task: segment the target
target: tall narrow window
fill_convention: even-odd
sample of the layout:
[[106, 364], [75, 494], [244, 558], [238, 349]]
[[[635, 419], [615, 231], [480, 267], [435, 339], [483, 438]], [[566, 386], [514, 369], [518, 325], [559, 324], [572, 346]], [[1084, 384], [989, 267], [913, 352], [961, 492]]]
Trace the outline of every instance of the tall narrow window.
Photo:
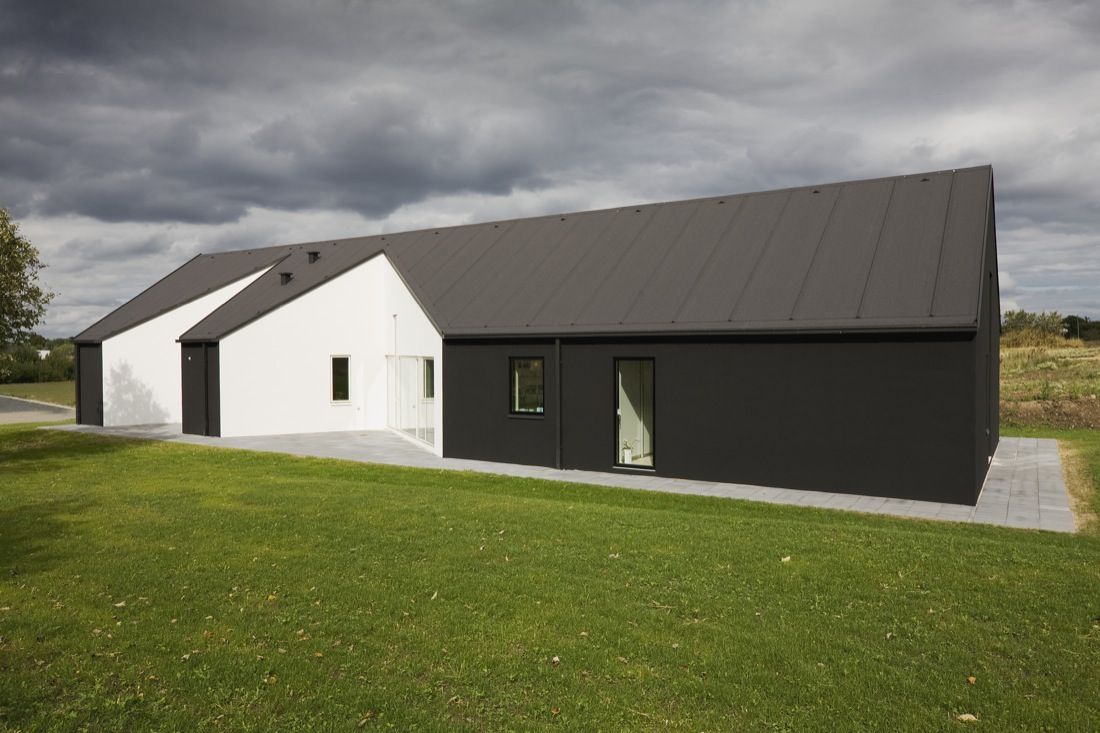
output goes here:
[[423, 360], [423, 399], [434, 399], [434, 359], [427, 358]]
[[331, 359], [331, 400], [334, 402], [344, 402], [349, 401], [350, 397], [349, 382], [349, 357], [345, 356], [333, 356]]
[[654, 464], [654, 363], [652, 359], [615, 359], [616, 385], [616, 431], [615, 464], [651, 468]]
[[513, 357], [509, 359], [510, 367], [510, 387], [511, 391], [510, 406], [510, 413], [515, 414], [540, 415], [544, 413], [544, 359], [540, 357], [527, 357], [519, 358]]

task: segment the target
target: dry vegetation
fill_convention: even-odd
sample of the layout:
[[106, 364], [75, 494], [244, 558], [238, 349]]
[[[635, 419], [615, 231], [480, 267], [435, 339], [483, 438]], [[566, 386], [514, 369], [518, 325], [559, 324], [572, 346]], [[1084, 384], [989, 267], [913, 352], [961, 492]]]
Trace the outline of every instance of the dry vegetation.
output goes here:
[[1006, 426], [1100, 429], [1100, 346], [1087, 346], [1079, 340], [1062, 340], [1047, 346], [1004, 347], [1001, 354], [1001, 419]]

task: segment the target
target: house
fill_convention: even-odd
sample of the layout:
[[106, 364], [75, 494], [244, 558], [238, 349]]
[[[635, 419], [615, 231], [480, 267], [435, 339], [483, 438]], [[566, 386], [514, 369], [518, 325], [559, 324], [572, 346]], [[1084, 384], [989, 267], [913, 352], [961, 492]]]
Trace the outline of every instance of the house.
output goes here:
[[442, 456], [975, 504], [998, 440], [999, 306], [992, 168], [980, 167], [199, 256], [78, 336], [79, 423], [114, 424], [124, 421], [182, 422], [183, 432], [226, 436], [392, 428]]

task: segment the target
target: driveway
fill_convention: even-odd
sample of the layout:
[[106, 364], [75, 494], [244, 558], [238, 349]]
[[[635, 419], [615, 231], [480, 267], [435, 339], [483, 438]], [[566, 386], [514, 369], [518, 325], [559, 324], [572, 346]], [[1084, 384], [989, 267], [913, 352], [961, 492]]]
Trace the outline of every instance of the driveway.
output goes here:
[[7, 396], [0, 396], [0, 424], [7, 424], [37, 422], [48, 422], [75, 419], [75, 412], [73, 408]]

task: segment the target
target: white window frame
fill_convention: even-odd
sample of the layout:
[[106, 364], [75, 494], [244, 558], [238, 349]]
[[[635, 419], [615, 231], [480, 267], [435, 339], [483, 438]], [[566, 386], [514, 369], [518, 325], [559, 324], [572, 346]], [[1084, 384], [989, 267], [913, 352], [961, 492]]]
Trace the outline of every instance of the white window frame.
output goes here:
[[[352, 382], [351, 357], [349, 354], [330, 354], [329, 359], [329, 379], [330, 377], [329, 398], [330, 404], [334, 406], [346, 406], [351, 404]], [[348, 382], [347, 386], [348, 398], [345, 400], [338, 400], [334, 399], [334, 372], [333, 368], [335, 359], [342, 359], [347, 359], [348, 373]]]

